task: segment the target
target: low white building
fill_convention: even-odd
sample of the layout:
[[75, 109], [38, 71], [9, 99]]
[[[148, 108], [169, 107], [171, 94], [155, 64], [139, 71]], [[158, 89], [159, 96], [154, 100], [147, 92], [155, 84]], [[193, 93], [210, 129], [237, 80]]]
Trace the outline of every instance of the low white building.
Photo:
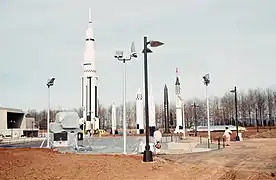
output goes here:
[[17, 138], [24, 136], [31, 136], [36, 137], [38, 134], [39, 129], [35, 126], [35, 119], [31, 117], [26, 117], [26, 115], [24, 111], [20, 109], [17, 109], [0, 107], [0, 132], [4, 137], [8, 137]]

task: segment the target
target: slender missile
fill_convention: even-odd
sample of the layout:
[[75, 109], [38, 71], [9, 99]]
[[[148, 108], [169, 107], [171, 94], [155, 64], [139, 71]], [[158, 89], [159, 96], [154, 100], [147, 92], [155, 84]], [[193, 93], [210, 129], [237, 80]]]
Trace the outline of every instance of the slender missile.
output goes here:
[[182, 132], [183, 132], [183, 128], [182, 111], [181, 106], [182, 102], [181, 93], [181, 89], [179, 77], [179, 71], [177, 67], [176, 70], [176, 76], [175, 89], [176, 105], [176, 126], [175, 133]]
[[117, 126], [116, 121], [116, 109], [115, 102], [113, 102], [112, 107], [112, 134], [115, 135], [116, 127]]
[[143, 99], [141, 89], [139, 88], [137, 93], [136, 96], [136, 116], [137, 130], [137, 134], [144, 134], [144, 118], [143, 118], [144, 116], [143, 111], [144, 113], [143, 103]]
[[156, 124], [155, 111], [155, 104], [153, 94], [152, 85], [150, 86], [149, 99], [149, 124], [150, 132], [150, 136], [153, 136], [153, 134], [156, 128]]
[[85, 124], [86, 128], [84, 128], [88, 131], [99, 129], [99, 121], [97, 111], [98, 113], [98, 107], [97, 103], [98, 95], [98, 91], [97, 86], [98, 78], [96, 70], [95, 50], [94, 46], [95, 42], [92, 25], [91, 9], [89, 9], [89, 18], [88, 27], [86, 31], [84, 59], [83, 66], [82, 88], [81, 97], [82, 98], [81, 103], [84, 111], [83, 112], [83, 116], [85, 120]]
[[164, 119], [165, 133], [169, 133], [169, 118], [170, 120], [169, 115], [169, 108], [168, 93], [168, 89], [166, 85], [165, 84], [164, 91]]

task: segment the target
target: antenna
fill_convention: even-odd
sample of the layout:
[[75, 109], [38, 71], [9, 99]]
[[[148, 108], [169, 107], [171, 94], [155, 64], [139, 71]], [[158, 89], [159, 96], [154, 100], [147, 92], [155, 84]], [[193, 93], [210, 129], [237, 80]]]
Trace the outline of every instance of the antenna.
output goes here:
[[89, 23], [92, 23], [91, 10], [91, 8], [89, 8]]

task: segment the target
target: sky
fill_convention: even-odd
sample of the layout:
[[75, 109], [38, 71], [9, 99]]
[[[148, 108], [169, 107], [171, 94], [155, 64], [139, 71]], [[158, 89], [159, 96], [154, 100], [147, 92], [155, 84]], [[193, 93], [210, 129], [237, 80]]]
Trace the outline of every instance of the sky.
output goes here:
[[94, 34], [96, 42], [96, 65], [99, 78], [99, 102], [105, 106], [109, 106], [114, 100], [116, 104], [123, 104], [123, 64], [114, 59], [115, 50], [123, 50], [126, 57], [130, 52], [130, 44], [134, 41], [139, 57], [127, 63], [127, 101], [134, 101], [138, 88], [144, 88], [143, 56], [141, 52], [143, 44], [143, 36], [147, 36], [149, 40], [158, 40], [164, 42], [164, 46], [152, 48], [153, 53], [148, 55], [148, 62], [149, 84], [152, 84], [154, 98], [157, 104], [163, 103], [163, 93], [164, 85], [167, 84], [169, 91], [169, 98], [171, 102], [175, 101], [174, 91], [175, 75], [175, 69], [179, 68], [183, 99], [205, 98], [205, 89], [202, 78], [206, 73], [210, 73], [211, 81], [209, 92], [209, 96], [221, 96], [236, 86], [238, 91], [246, 91], [250, 88], [259, 88], [275, 87], [276, 68], [276, 0], [233, 0], [229, 1], [215, 0], [172, 0], [168, 1], [146, 0], [133, 1], [123, 0], [112, 1], [108, 0], [84, 0], [80, 1], [66, 0], [30, 0], [26, 1], [14, 0], [1, 0], [0, 5], [0, 104], [5, 107], [26, 109], [33, 108], [40, 110], [47, 107], [48, 94], [46, 86], [47, 78], [56, 77], [55, 85], [51, 89], [51, 108], [79, 108], [81, 104], [81, 81], [85, 42], [85, 32], [88, 26], [88, 9], [91, 8]]

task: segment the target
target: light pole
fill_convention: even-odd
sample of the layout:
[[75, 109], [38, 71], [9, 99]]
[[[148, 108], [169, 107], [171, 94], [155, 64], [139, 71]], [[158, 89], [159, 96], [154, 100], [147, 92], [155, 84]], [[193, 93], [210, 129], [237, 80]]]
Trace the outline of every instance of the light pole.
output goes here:
[[49, 79], [48, 78], [47, 84], [46, 84], [48, 88], [48, 105], [47, 120], [47, 148], [50, 148], [50, 142], [49, 144], [50, 138], [50, 132], [49, 128], [50, 120], [50, 87], [54, 85], [55, 78], [53, 77]]
[[157, 47], [162, 45], [165, 44], [159, 41], [148, 41], [146, 35], [144, 38], [144, 44], [142, 53], [144, 54], [144, 74], [145, 92], [145, 107], [146, 125], [146, 143], [145, 150], [143, 156], [143, 161], [146, 162], [151, 162], [153, 161], [152, 152], [150, 151], [149, 140], [149, 114], [148, 97], [148, 76], [147, 59], [147, 53], [152, 53], [152, 52], [148, 47], [147, 49], [147, 45], [149, 45], [152, 47]]
[[129, 58], [124, 58], [123, 55], [123, 51], [116, 51], [116, 53], [114, 57], [120, 61], [124, 64], [124, 69], [123, 86], [123, 137], [124, 141], [123, 150], [123, 154], [127, 154], [126, 149], [126, 62], [131, 60], [133, 56], [133, 58], [137, 58], [137, 54], [135, 50], [135, 46], [133, 42], [132, 41], [131, 48], [131, 53]]
[[240, 139], [238, 133], [238, 117], [237, 102], [237, 92], [236, 85], [233, 90], [229, 91], [232, 93], [234, 93], [235, 97], [235, 110], [236, 124], [236, 132], [237, 130], [236, 135], [236, 141], [240, 141]]
[[208, 141], [207, 145], [208, 143], [208, 148], [210, 148], [211, 137], [210, 130], [210, 121], [209, 110], [209, 106], [208, 91], [208, 86], [210, 83], [210, 77], [209, 73], [204, 76], [203, 77], [204, 83], [206, 87], [206, 102], [207, 114], [207, 118], [208, 134]]

